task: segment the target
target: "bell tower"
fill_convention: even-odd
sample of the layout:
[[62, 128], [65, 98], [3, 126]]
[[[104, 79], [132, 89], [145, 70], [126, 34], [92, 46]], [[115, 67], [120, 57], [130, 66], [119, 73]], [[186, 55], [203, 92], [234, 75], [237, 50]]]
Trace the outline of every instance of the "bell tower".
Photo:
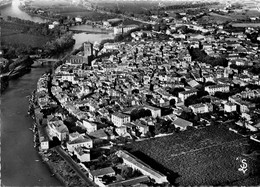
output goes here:
[[93, 44], [89, 42], [85, 42], [83, 45], [84, 49], [84, 57], [89, 57], [93, 56]]

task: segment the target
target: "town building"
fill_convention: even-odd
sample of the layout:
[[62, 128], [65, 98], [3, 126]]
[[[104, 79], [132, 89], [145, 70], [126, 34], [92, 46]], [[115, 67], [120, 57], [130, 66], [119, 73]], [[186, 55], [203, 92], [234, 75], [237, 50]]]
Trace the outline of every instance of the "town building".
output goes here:
[[146, 164], [144, 163], [140, 160], [128, 152], [126, 151], [121, 150], [116, 152], [117, 156], [123, 159], [123, 163], [133, 168], [134, 169], [138, 170], [143, 173], [142, 174], [147, 176], [155, 180], [155, 182], [160, 184], [165, 183], [169, 182], [168, 181], [166, 176], [157, 171], [156, 171]]
[[178, 117], [176, 117], [173, 121], [172, 123], [176, 126], [174, 127], [179, 127], [182, 131], [187, 129], [188, 126], [193, 126], [193, 123]]
[[228, 113], [233, 112], [237, 111], [237, 105], [234, 103], [230, 102], [226, 102], [224, 105], [224, 111], [226, 112], [230, 112]]
[[184, 101], [189, 97], [193, 95], [197, 95], [197, 91], [191, 90], [187, 90], [189, 91], [185, 91], [179, 92], [178, 97], [182, 100], [180, 101]]
[[80, 147], [84, 147], [89, 149], [93, 147], [93, 143], [92, 139], [89, 138], [89, 137], [81, 135], [81, 137], [80, 135], [77, 139], [70, 141], [69, 141], [66, 143], [68, 151], [72, 152], [76, 149], [74, 148]]
[[115, 126], [119, 127], [126, 123], [129, 123], [130, 121], [130, 115], [125, 114], [121, 113], [113, 113], [111, 116], [111, 120], [114, 124]]
[[213, 95], [217, 92], [229, 92], [230, 90], [230, 89], [229, 85], [210, 85], [212, 86], [207, 86], [205, 87], [205, 91], [206, 91], [211, 95]]

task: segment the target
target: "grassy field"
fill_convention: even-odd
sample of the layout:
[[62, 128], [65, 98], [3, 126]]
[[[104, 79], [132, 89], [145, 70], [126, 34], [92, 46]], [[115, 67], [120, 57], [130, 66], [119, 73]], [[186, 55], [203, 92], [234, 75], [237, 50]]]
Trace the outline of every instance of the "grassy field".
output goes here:
[[232, 26], [235, 27], [260, 27], [260, 23], [232, 23]]
[[54, 7], [52, 8], [57, 7], [66, 7], [71, 5], [71, 2], [66, 0], [43, 0], [39, 1], [35, 0], [36, 1], [32, 1], [31, 4], [33, 6], [39, 8]]
[[[136, 156], [156, 169], [167, 175], [169, 180], [172, 184], [185, 186], [190, 185], [223, 185], [242, 178], [248, 177], [248, 172], [244, 174], [238, 170], [240, 162], [236, 159], [239, 157], [244, 158], [240, 155], [244, 147], [245, 139], [240, 136], [221, 127], [211, 126], [204, 129], [187, 131], [169, 136], [134, 143], [126, 146], [126, 149], [133, 153]], [[248, 162], [249, 168], [253, 168], [253, 164], [250, 159]]]
[[88, 32], [92, 32], [101, 33], [99, 32], [104, 33], [109, 33], [113, 32], [112, 28], [111, 30], [107, 30], [96, 27], [93, 28], [92, 26], [88, 25], [77, 25], [79, 26], [74, 26], [70, 27], [70, 30], [75, 31], [81, 31]]
[[97, 6], [100, 7], [105, 8], [108, 10], [113, 9], [111, 10], [118, 9], [121, 11], [125, 12], [140, 13], [146, 10], [151, 8], [156, 7], [158, 6], [158, 2], [151, 2], [145, 1], [147, 2], [137, 1], [114, 1], [109, 2], [99, 1], [98, 3], [97, 1]]
[[70, 12], [65, 12], [65, 11], [60, 13], [61, 15], [68, 16], [73, 16], [71, 17], [78, 16], [87, 17], [87, 18], [95, 21], [104, 20], [115, 18], [117, 17], [116, 15], [112, 15], [104, 14], [92, 11], [86, 10], [84, 11], [77, 11], [73, 12], [69, 11]]
[[14, 45], [12, 44], [19, 45], [23, 45], [35, 47], [42, 47], [48, 40], [49, 42], [49, 38], [47, 37], [40, 36], [36, 36], [29, 34], [17, 33], [19, 34], [15, 34], [4, 36], [3, 35], [2, 40], [3, 44], [7, 44]]
[[50, 40], [50, 37], [31, 35], [33, 34], [28, 34], [24, 33], [24, 29], [26, 28], [26, 25], [17, 23], [5, 22], [3, 23], [1, 27], [2, 31], [2, 40], [3, 44], [7, 44], [11, 45], [15, 44], [16, 45], [22, 45], [36, 47], [40, 47]]

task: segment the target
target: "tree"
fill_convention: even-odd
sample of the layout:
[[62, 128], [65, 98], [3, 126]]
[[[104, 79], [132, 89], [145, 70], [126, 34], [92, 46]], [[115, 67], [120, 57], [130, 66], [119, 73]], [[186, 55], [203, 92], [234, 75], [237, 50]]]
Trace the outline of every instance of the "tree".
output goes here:
[[204, 96], [206, 96], [210, 94], [208, 92], [203, 90], [199, 90], [197, 93], [197, 97], [200, 98]]
[[173, 106], [171, 107], [175, 106], [176, 102], [175, 99], [171, 99], [170, 102], [170, 106]]
[[231, 94], [229, 93], [220, 92], [216, 92], [214, 96], [220, 99], [227, 100], [228, 98]]
[[185, 89], [181, 87], [176, 87], [178, 88], [171, 88], [167, 91], [174, 96], [176, 96], [177, 97], [179, 92], [185, 91]]
[[182, 118], [189, 121], [193, 120], [195, 116], [193, 112], [189, 112], [183, 111], [180, 116], [180, 118]]
[[153, 26], [155, 27], [153, 29], [156, 31], [160, 31], [160, 26], [161, 25], [157, 24]]
[[152, 131], [148, 131], [146, 134], [147, 137], [150, 138], [155, 136], [155, 135]]
[[138, 94], [139, 92], [139, 90], [137, 89], [133, 89], [132, 92], [132, 94]]
[[198, 103], [198, 96], [196, 95], [192, 95], [187, 98], [186, 99], [184, 102], [184, 105], [187, 106], [188, 106]]
[[127, 179], [131, 178], [133, 173], [133, 169], [130, 167], [123, 167], [121, 171], [121, 176], [126, 179]]
[[102, 182], [103, 180], [105, 184], [108, 184], [113, 182], [117, 179], [116, 178], [115, 176], [104, 175], [102, 178]]

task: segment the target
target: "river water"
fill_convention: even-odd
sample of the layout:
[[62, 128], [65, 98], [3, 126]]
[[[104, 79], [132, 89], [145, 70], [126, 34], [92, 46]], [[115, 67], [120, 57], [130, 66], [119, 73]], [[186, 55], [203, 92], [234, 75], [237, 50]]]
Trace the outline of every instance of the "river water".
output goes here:
[[27, 115], [28, 105], [28, 101], [27, 97], [36, 87], [37, 80], [49, 67], [42, 67], [40, 68], [33, 68], [31, 73], [25, 75], [16, 80], [9, 81], [9, 86], [1, 97], [1, 166], [2, 184], [9, 186], [54, 186], [61, 185], [56, 178], [52, 177], [46, 165], [40, 161], [37, 161], [40, 159], [38, 154], [34, 147], [33, 140], [33, 133], [29, 129], [32, 125], [32, 119]]
[[[61, 186], [60, 182], [54, 177], [52, 177], [46, 165], [39, 160], [39, 156], [33, 145], [33, 135], [29, 128], [32, 127], [32, 119], [27, 115], [28, 105], [28, 99], [26, 98], [36, 87], [37, 80], [50, 67], [44, 66], [45, 67], [32, 68], [31, 72], [23, 76], [16, 80], [12, 80], [9, 82], [9, 86], [6, 90], [0, 97], [0, 114], [1, 136], [1, 172], [2, 184], [6, 186]], [[2, 16], [11, 16], [36, 22], [46, 22], [41, 18], [33, 17], [19, 10], [19, 0], [13, 0], [13, 5], [0, 9]], [[73, 35], [76, 42], [74, 49], [79, 47], [83, 42], [88, 41], [93, 42], [97, 41], [99, 42], [104, 39], [113, 38], [113, 35], [109, 34], [92, 34], [81, 33]]]
[[17, 17], [21, 19], [28, 20], [40, 23], [44, 23], [48, 21], [39, 17], [31, 16], [24, 12], [20, 10], [18, 6], [20, 5], [20, 1], [18, 0], [13, 0], [11, 6], [8, 6], [4, 8], [0, 9], [1, 15], [3, 15], [5, 17], [9, 16], [13, 17]]

